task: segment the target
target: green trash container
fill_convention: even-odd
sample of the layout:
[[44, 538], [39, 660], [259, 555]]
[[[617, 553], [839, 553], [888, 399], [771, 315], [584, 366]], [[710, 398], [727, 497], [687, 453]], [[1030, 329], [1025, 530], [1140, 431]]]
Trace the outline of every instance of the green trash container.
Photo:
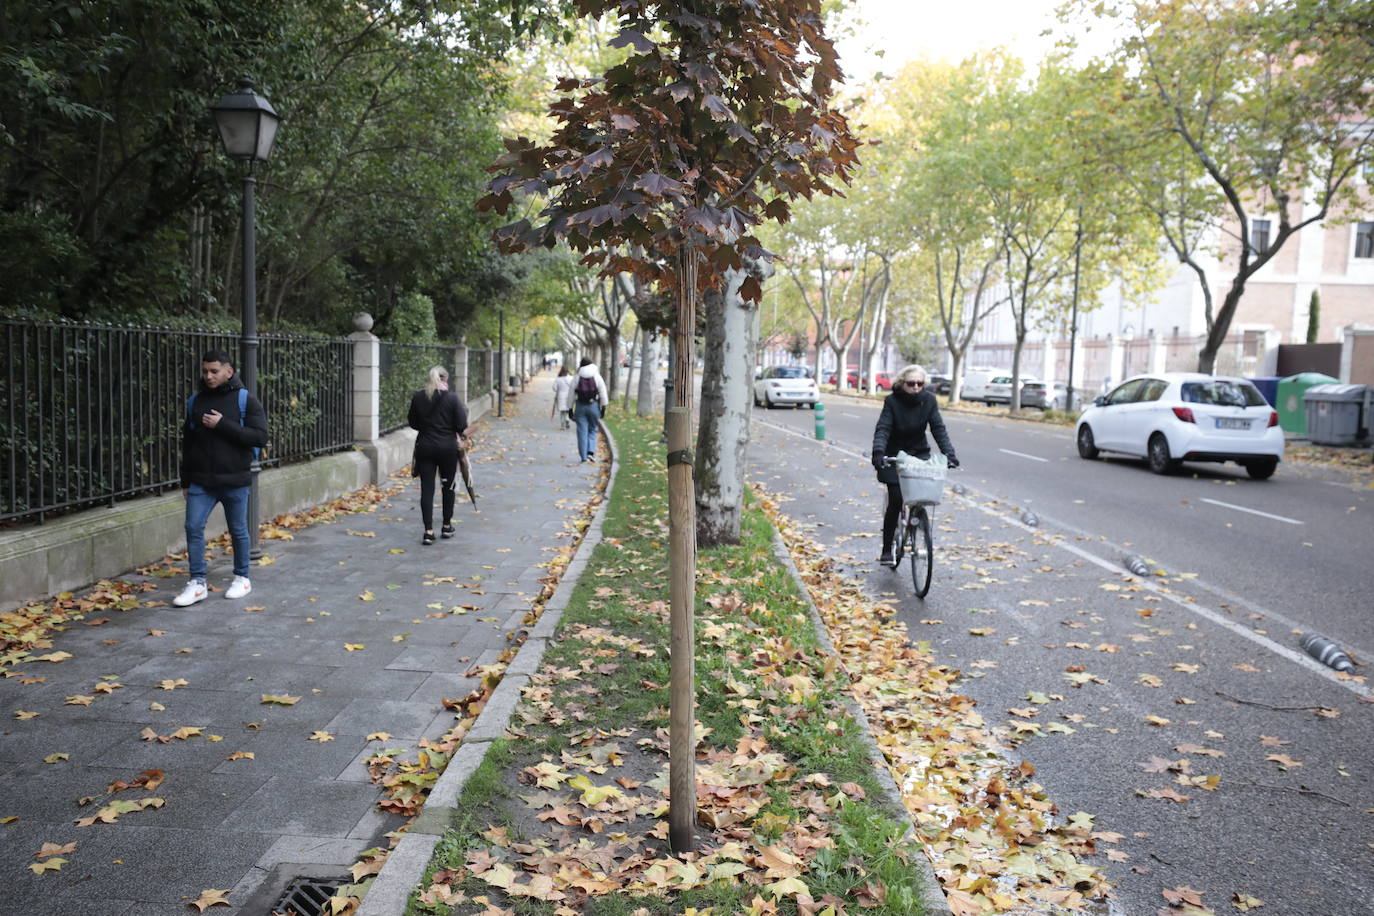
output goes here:
[[1318, 372], [1304, 372], [1281, 379], [1277, 385], [1277, 401], [1275, 405], [1279, 418], [1279, 425], [1286, 432], [1306, 437], [1308, 431], [1304, 395], [1309, 388], [1321, 384], [1335, 383], [1339, 380]]

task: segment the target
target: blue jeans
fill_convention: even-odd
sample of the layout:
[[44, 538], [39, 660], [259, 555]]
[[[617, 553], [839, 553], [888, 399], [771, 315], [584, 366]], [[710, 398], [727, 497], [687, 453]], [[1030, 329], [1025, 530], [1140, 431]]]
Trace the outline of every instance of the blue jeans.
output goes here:
[[250, 543], [248, 525], [249, 487], [210, 490], [192, 482], [188, 489], [185, 502], [185, 527], [191, 579], [204, 582], [207, 574], [204, 528], [217, 502], [223, 505], [226, 522], [232, 540], [235, 576], [249, 577]]
[[580, 460], [585, 460], [590, 457], [594, 457], [597, 443], [597, 426], [601, 413], [599, 402], [577, 403], [574, 409], [574, 417], [577, 429], [577, 440]]

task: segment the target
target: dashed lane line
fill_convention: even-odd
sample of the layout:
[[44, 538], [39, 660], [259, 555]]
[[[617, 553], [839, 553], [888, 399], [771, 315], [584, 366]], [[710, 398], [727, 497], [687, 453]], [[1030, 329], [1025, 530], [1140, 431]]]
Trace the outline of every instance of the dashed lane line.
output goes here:
[[1269, 513], [1209, 498], [1200, 498], [1199, 501], [1217, 506], [1247, 513], [1294, 525], [1305, 525], [1303, 521]]
[[1048, 463], [1049, 459], [1003, 448], [999, 448], [998, 451], [1011, 455], [1039, 462]]

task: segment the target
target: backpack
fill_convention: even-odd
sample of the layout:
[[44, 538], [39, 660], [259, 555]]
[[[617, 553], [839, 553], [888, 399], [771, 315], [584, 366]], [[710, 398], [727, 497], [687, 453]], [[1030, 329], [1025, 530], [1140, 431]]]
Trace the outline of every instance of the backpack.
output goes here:
[[[246, 416], [248, 392], [246, 388], [239, 387], [237, 397], [240, 423], [242, 424]], [[193, 429], [193, 406], [197, 395], [193, 394], [186, 400], [186, 420], [188, 429]], [[253, 460], [258, 460], [260, 455], [261, 447], [253, 446]]]
[[592, 403], [598, 399], [598, 390], [595, 378], [590, 376], [580, 376], [574, 389], [576, 397], [577, 403], [582, 404]]

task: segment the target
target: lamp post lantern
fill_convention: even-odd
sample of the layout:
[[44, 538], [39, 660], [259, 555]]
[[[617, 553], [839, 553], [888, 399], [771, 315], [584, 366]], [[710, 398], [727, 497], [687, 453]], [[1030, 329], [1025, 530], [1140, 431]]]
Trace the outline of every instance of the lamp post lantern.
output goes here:
[[[256, 303], [255, 206], [255, 164], [269, 159], [281, 119], [268, 100], [254, 91], [252, 79], [239, 79], [239, 89], [223, 97], [211, 108], [226, 153], [229, 157], [246, 162], [242, 194], [242, 246], [241, 381], [251, 394], [256, 389], [258, 346]], [[248, 521], [252, 558], [261, 557], [258, 526], [258, 479], [261, 468], [260, 462], [256, 457], [252, 463]]]

